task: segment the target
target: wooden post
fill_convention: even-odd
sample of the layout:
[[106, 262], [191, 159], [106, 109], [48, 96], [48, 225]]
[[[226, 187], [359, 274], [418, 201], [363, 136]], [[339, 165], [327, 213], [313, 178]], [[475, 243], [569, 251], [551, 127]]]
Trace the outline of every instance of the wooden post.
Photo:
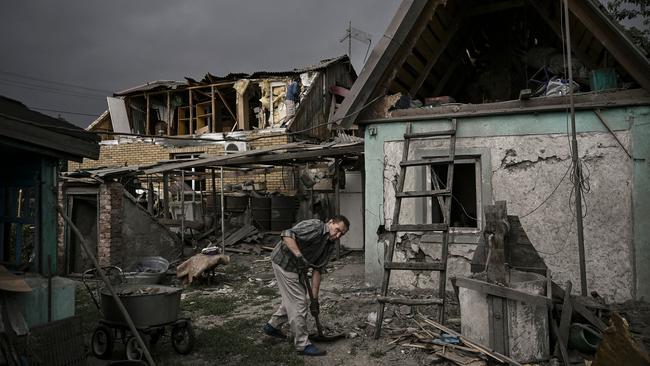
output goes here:
[[171, 135], [171, 131], [173, 120], [173, 114], [171, 110], [171, 100], [170, 93], [168, 90], [166, 94], [167, 115], [167, 136]]
[[148, 211], [152, 216], [154, 213], [154, 199], [153, 197], [154, 193], [153, 184], [151, 176], [147, 177], [148, 182], [147, 201], [147, 205]]
[[192, 135], [193, 133], [194, 135], [194, 113], [193, 96], [192, 89], [190, 89], [189, 92], [189, 129], [188, 134]]
[[151, 133], [151, 129], [150, 112], [150, 98], [149, 94], [146, 94], [146, 129], [145, 134], [149, 134]]
[[[335, 206], [336, 204], [335, 211], [336, 215], [340, 214], [340, 188], [339, 182], [340, 178], [339, 165], [339, 161], [340, 160], [336, 159], [334, 165], [335, 163]], [[340, 238], [336, 242], [336, 257], [338, 261], [340, 258], [340, 253], [341, 249]]]
[[[211, 122], [210, 131], [214, 133], [215, 132], [217, 132], [216, 129], [216, 121], [217, 123], [216, 116], [217, 116], [216, 109], [215, 89], [215, 85], [211, 85]], [[213, 179], [214, 179], [214, 169], [212, 170], [213, 174]], [[222, 132], [223, 131], [218, 131], [218, 132]], [[213, 180], [213, 184], [214, 184], [214, 180]]]
[[169, 173], [165, 172], [163, 174], [163, 200], [164, 214], [164, 218], [171, 218], [171, 214], [169, 208]]
[[[509, 230], [509, 225], [507, 219], [506, 201], [497, 201], [495, 205], [486, 205], [484, 209], [486, 220], [483, 236], [488, 251], [486, 267], [487, 277], [487, 282], [506, 285], [505, 252], [505, 239]], [[497, 296], [488, 295], [489, 326], [490, 338], [490, 346], [496, 351], [508, 355], [509, 353], [509, 347], [507, 313], [507, 300]]]
[[248, 96], [248, 88], [246, 88], [242, 94], [237, 93], [236, 106], [237, 104], [237, 120], [238, 128], [245, 130], [250, 130], [249, 113], [249, 108], [247, 94]]
[[[216, 203], [217, 205], [216, 194], [216, 178], [215, 169], [211, 167], [211, 172], [212, 194], [213, 216], [213, 225], [215, 238], [217, 231], [218, 227], [217, 214], [217, 210]], [[214, 103], [214, 98], [213, 101]]]

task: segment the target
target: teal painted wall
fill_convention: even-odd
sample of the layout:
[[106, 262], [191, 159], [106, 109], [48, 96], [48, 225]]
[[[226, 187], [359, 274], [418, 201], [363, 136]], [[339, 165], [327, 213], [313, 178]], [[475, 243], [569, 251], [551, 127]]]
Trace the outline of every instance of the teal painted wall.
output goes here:
[[48, 255], [51, 259], [51, 266], [52, 273], [56, 273], [57, 253], [57, 212], [55, 208], [58, 203], [57, 198], [57, 190], [58, 161], [53, 159], [42, 159], [40, 165], [41, 200], [40, 204], [41, 214], [41, 222], [40, 231], [42, 246], [42, 252], [38, 259], [41, 261], [40, 266], [35, 267], [42, 273], [49, 274], [48, 265]]
[[[384, 178], [383, 174], [384, 144], [388, 141], [401, 140], [407, 122], [390, 122], [367, 125], [365, 132], [365, 162], [366, 182], [365, 191], [366, 207], [365, 224], [366, 270], [367, 280], [376, 285], [380, 283], [383, 270], [384, 245], [378, 243], [377, 228], [384, 223]], [[458, 129], [457, 136], [461, 138], [508, 136], [567, 134], [570, 121], [566, 113], [548, 113], [507, 115], [458, 119]], [[650, 259], [650, 229], [644, 220], [650, 214], [649, 195], [650, 186], [647, 161], [635, 160], [633, 212], [634, 222], [634, 242], [636, 254], [636, 263], [644, 263], [639, 259]], [[644, 158], [650, 150], [648, 143], [650, 136], [649, 107], [631, 107], [604, 110], [602, 114], [614, 131], [628, 131], [634, 124], [634, 153], [636, 159], [643, 150]], [[579, 111], [576, 115], [577, 132], [596, 132], [607, 133], [607, 129], [602, 124], [593, 111]], [[449, 129], [449, 119], [433, 119], [413, 122], [413, 131], [418, 132]], [[650, 292], [647, 288], [643, 289], [643, 283], [650, 283], [650, 269], [637, 265], [635, 271], [638, 295]]]
[[650, 109], [644, 109], [629, 117], [633, 119], [632, 135], [633, 154], [634, 162], [633, 219], [636, 278], [636, 299], [650, 300], [650, 264], [650, 220]]

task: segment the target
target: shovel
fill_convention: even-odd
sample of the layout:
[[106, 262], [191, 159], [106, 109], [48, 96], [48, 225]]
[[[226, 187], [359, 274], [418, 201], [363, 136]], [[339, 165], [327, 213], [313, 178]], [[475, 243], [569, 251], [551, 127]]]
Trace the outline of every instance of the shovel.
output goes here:
[[[323, 328], [320, 322], [318, 315], [312, 315], [315, 320], [316, 325], [318, 333], [315, 335], [309, 335], [310, 339], [317, 342], [331, 342], [340, 339], [347, 337], [345, 333], [341, 333], [333, 335], [324, 335]], [[313, 303], [315, 300], [312, 293], [311, 285], [305, 271], [300, 273], [301, 280], [306, 287], [307, 292], [311, 303]]]

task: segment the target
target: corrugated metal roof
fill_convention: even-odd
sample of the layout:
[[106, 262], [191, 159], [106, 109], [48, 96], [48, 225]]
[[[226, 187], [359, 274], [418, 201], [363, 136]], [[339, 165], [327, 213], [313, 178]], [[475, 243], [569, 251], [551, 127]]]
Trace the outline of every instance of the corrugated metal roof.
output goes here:
[[190, 84], [207, 84], [228, 81], [235, 81], [241, 79], [261, 79], [275, 77], [289, 77], [312, 71], [320, 71], [325, 69], [336, 63], [349, 63], [350, 61], [348, 55], [344, 55], [339, 57], [322, 60], [317, 64], [294, 69], [287, 71], [258, 71], [251, 74], [243, 73], [230, 73], [224, 76], [217, 76], [210, 73], [206, 74], [204, 78], [199, 82], [196, 81], [190, 78], [186, 78]]
[[163, 80], [149, 82], [121, 91], [114, 93], [114, 96], [122, 96], [130, 94], [143, 92], [147, 91], [151, 91], [157, 89], [168, 89], [175, 90], [173, 89], [183, 88], [187, 86], [186, 82], [179, 81]]

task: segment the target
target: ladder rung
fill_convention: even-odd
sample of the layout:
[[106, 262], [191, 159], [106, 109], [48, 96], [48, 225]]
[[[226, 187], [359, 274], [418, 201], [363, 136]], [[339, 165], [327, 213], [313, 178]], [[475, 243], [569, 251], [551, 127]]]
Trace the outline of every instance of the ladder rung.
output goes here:
[[445, 271], [447, 266], [441, 261], [436, 261], [432, 262], [387, 262], [383, 265], [385, 269], [396, 270], [411, 270], [434, 271]]
[[388, 231], [392, 232], [401, 231], [447, 231], [448, 227], [447, 223], [435, 223], [433, 224], [406, 224], [392, 225]]
[[396, 197], [404, 198], [419, 197], [425, 197], [436, 196], [451, 195], [451, 194], [450, 190], [446, 189], [441, 190], [418, 191], [412, 191], [400, 192], [396, 193]]
[[412, 133], [408, 133], [404, 135], [405, 140], [406, 139], [412, 139], [423, 138], [439, 136], [448, 136], [453, 135], [457, 132], [454, 128], [449, 130], [435, 131], [428, 132]]
[[407, 305], [443, 305], [443, 300], [438, 298], [426, 299], [417, 299], [403, 298], [393, 297], [380, 296], [376, 299], [380, 303], [400, 304]]
[[429, 158], [417, 160], [404, 161], [400, 162], [400, 166], [402, 167], [415, 166], [422, 166], [436, 164], [448, 163], [452, 163], [453, 161], [451, 158], [447, 157], [443, 158]]

